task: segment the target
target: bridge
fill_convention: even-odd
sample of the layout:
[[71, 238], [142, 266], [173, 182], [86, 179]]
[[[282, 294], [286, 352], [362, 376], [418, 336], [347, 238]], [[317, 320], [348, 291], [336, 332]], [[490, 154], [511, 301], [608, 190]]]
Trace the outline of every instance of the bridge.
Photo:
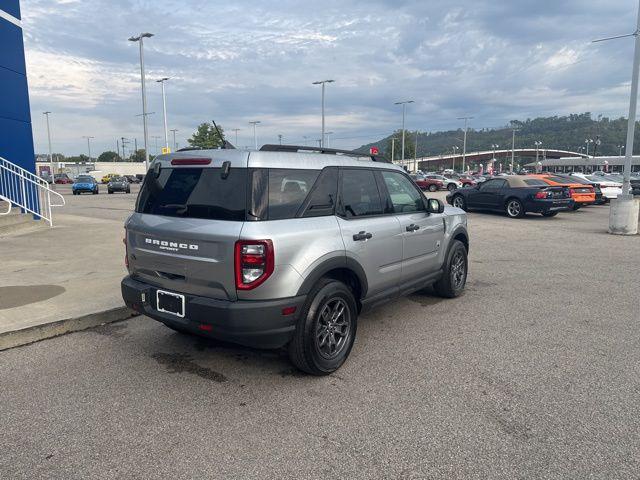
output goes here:
[[[585, 154], [573, 151], [554, 149], [538, 149], [536, 153], [536, 148], [523, 148], [519, 149], [487, 150], [483, 151], [467, 152], [465, 156], [465, 165], [477, 166], [480, 164], [486, 164], [490, 162], [495, 158], [496, 160], [505, 159], [510, 160], [513, 152], [514, 157], [517, 159], [522, 157], [535, 159], [537, 154], [539, 160], [556, 159], [571, 157], [588, 158]], [[406, 164], [409, 170], [413, 170], [416, 162], [419, 169], [425, 171], [441, 170], [446, 168], [461, 169], [463, 157], [462, 153], [420, 157], [416, 159], [406, 159], [404, 163]]]

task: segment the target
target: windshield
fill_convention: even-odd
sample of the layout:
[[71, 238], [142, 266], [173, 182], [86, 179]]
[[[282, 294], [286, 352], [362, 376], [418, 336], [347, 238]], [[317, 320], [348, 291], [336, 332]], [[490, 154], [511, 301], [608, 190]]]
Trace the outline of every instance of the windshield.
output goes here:
[[76, 180], [77, 183], [92, 183], [94, 182], [94, 178], [93, 177], [85, 176], [79, 176]]
[[141, 213], [177, 217], [219, 220], [241, 221], [245, 220], [246, 206], [246, 195], [247, 173], [246, 169], [236, 168], [230, 170], [228, 176], [223, 178], [221, 168], [163, 168], [158, 178], [153, 175], [147, 175], [140, 194], [136, 212]]

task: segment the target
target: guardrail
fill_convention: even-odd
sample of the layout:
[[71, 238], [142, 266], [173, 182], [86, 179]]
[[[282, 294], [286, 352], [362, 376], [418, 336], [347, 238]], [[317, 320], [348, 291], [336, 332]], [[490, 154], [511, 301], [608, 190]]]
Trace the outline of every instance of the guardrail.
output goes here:
[[[63, 196], [51, 189], [45, 180], [0, 156], [0, 199], [8, 203], [7, 212], [0, 212], [0, 216], [10, 214], [13, 205], [44, 220], [52, 227], [53, 223], [52, 208], [64, 206], [66, 201]], [[56, 200], [55, 204], [52, 198]]]

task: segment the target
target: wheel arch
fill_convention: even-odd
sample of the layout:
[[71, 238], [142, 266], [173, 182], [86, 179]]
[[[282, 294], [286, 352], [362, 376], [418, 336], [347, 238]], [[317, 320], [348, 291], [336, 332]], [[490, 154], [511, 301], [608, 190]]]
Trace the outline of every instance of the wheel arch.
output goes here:
[[345, 256], [327, 259], [314, 268], [306, 277], [298, 291], [297, 295], [306, 295], [321, 278], [326, 277], [333, 278], [341, 281], [350, 287], [353, 292], [359, 307], [362, 299], [366, 296], [368, 289], [368, 284], [365, 272], [362, 266], [355, 260]]

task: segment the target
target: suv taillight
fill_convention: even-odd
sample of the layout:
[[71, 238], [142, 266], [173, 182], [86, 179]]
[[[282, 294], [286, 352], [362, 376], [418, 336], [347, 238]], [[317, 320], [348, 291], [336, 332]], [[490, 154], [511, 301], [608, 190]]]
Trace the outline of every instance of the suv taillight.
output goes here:
[[235, 268], [236, 288], [240, 290], [250, 290], [262, 284], [272, 273], [274, 269], [274, 252], [272, 240], [240, 240], [235, 243]]

